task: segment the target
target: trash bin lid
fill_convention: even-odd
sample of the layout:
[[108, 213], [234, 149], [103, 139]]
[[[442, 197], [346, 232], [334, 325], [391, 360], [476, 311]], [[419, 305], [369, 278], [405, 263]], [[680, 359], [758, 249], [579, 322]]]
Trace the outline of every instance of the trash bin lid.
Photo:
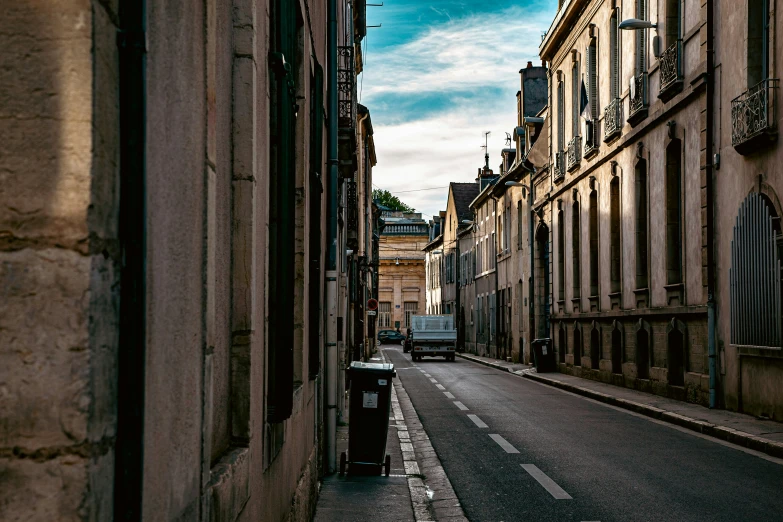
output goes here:
[[356, 361], [353, 361], [348, 369], [352, 373], [369, 373], [387, 375], [395, 375], [394, 365], [390, 363], [372, 363]]

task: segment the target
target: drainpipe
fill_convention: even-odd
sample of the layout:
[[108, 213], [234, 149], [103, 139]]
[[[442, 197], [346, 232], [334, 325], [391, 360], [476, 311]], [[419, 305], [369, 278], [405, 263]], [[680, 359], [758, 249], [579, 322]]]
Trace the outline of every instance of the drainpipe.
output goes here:
[[328, 0], [328, 86], [327, 90], [328, 102], [328, 150], [327, 215], [328, 261], [326, 276], [326, 307], [327, 311], [326, 330], [325, 364], [327, 417], [326, 436], [327, 469], [330, 474], [336, 470], [336, 439], [337, 379], [338, 356], [337, 345], [337, 301], [338, 297], [337, 268], [337, 180], [338, 176], [337, 127], [338, 112], [337, 105], [337, 0]]
[[717, 408], [717, 392], [716, 329], [715, 304], [715, 292], [714, 217], [713, 143], [714, 111], [714, 11], [713, 0], [707, 0], [706, 5], [706, 76], [706, 160], [705, 170], [706, 178], [706, 185], [707, 269], [707, 276], [708, 298], [707, 302], [708, 324], [709, 394], [709, 408]]
[[119, 213], [119, 237], [121, 249], [120, 301], [117, 388], [117, 435], [115, 451], [114, 502], [113, 520], [125, 522], [142, 520], [144, 441], [146, 339], [146, 151], [146, 1], [121, 1], [119, 8], [120, 30], [117, 36], [119, 55], [120, 198]]

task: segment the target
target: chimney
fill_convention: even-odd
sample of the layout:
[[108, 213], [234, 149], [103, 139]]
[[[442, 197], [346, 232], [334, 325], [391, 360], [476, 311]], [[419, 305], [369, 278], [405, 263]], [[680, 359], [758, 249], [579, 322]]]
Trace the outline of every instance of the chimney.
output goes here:
[[532, 62], [533, 61], [528, 61], [527, 63], [527, 67], [528, 69], [533, 67]]

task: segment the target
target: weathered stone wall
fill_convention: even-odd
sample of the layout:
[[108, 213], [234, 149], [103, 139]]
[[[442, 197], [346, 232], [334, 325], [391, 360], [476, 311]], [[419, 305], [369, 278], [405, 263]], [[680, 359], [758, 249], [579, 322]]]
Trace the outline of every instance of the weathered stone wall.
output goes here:
[[7, 5], [0, 23], [0, 130], [0, 376], [0, 520], [105, 520], [111, 517], [115, 423], [117, 295], [117, 76], [115, 35], [116, 13], [112, 3], [101, 4], [83, 0], [71, 0], [59, 3], [23, 1]]

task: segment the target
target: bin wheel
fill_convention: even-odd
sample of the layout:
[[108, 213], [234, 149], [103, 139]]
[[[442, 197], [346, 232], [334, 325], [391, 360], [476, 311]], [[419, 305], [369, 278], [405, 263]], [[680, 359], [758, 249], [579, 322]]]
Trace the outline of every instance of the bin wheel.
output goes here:
[[390, 455], [386, 455], [385, 462], [385, 475], [387, 478], [390, 474], [390, 466], [391, 464], [390, 459]]
[[340, 470], [339, 474], [343, 475], [345, 474], [346, 464], [346, 453], [342, 451], [340, 458]]

